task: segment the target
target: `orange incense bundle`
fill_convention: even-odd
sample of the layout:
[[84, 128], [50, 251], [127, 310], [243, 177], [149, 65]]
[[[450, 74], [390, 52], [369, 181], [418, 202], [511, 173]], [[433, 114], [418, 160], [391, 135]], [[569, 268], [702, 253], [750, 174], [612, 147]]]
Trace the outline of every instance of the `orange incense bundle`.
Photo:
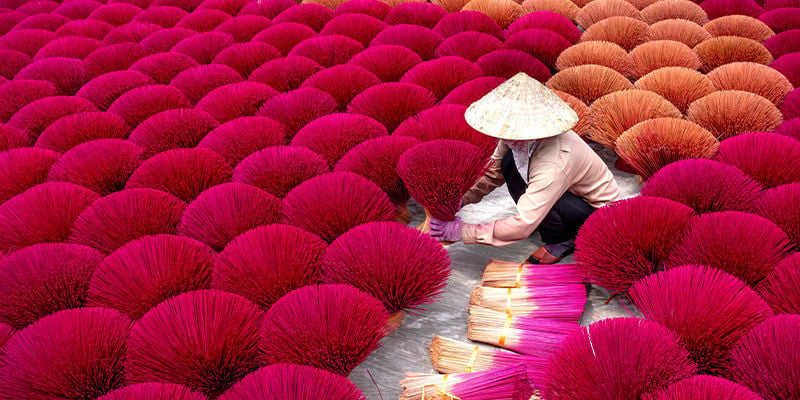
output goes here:
[[645, 40], [645, 36], [648, 28], [648, 24], [638, 19], [625, 16], [617, 16], [605, 19], [594, 24], [585, 31], [581, 38], [582, 42], [599, 40], [612, 42], [620, 46], [629, 51]]
[[560, 71], [575, 66], [592, 64], [605, 66], [625, 75], [629, 74], [630, 66], [627, 53], [623, 48], [613, 42], [599, 41], [585, 41], [574, 45], [561, 52], [556, 61], [555, 67]]
[[594, 0], [585, 5], [581, 9], [576, 15], [576, 22], [585, 29], [587, 29], [594, 24], [603, 20], [613, 17], [621, 16], [633, 18], [639, 18], [639, 10], [627, 1], [621, 0]]
[[701, 26], [695, 22], [683, 19], [667, 19], [652, 24], [648, 29], [645, 37], [647, 41], [664, 40], [671, 40], [683, 43], [690, 47], [693, 47], [705, 40], [709, 39], [713, 36]]
[[615, 142], [624, 132], [639, 123], [650, 119], [662, 117], [682, 118], [681, 112], [667, 100], [653, 92], [637, 89], [611, 93], [597, 100], [590, 106], [591, 114], [591, 132], [588, 136], [593, 140], [610, 148], [615, 148]]
[[550, 286], [580, 284], [584, 281], [575, 264], [539, 265], [535, 265], [524, 262], [518, 263], [490, 259], [484, 271], [481, 286], [506, 288]]
[[569, 0], [525, 0], [521, 5], [520, 10], [520, 14], [523, 15], [539, 11], [547, 11], [559, 14], [572, 21], [575, 21], [576, 16], [580, 9], [576, 4]]
[[629, 89], [633, 89], [631, 82], [620, 73], [610, 68], [599, 65], [578, 65], [580, 66], [571, 67], [559, 72], [551, 77], [545, 85], [552, 90], [558, 90], [569, 94], [577, 98], [586, 104], [589, 105], [597, 99], [613, 92]]
[[499, 25], [503, 28], [507, 28], [519, 15], [520, 11], [520, 6], [512, 0], [472, 0], [465, 4], [462, 10], [470, 10], [482, 12], [492, 18]]
[[470, 297], [470, 306], [482, 307], [512, 315], [530, 318], [545, 318], [553, 320], [572, 322], [579, 322], [586, 300], [586, 288], [578, 283], [573, 285], [545, 286], [530, 288], [508, 288], [476, 287]]
[[711, 80], [703, 74], [693, 69], [682, 67], [664, 67], [653, 71], [641, 77], [635, 83], [636, 89], [648, 90], [657, 93], [669, 101], [674, 105], [684, 114], [692, 102], [717, 90]]
[[719, 147], [719, 142], [712, 133], [695, 123], [678, 118], [655, 118], [637, 124], [624, 132], [616, 141], [616, 150], [620, 157], [639, 175], [644, 179], [648, 179], [659, 170], [668, 164], [682, 159], [699, 158], [712, 158]]
[[720, 66], [707, 74], [708, 77], [718, 90], [738, 90], [750, 92], [761, 96], [773, 102], [776, 106], [780, 106], [784, 99], [794, 88], [791, 82], [779, 71], [763, 64], [748, 62], [737, 62]]

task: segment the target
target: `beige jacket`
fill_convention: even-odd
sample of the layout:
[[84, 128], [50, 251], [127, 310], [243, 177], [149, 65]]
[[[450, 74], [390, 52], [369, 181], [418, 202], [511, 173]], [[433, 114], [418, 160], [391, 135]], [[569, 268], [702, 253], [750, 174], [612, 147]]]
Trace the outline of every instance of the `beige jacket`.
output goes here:
[[[518, 215], [479, 225], [465, 224], [462, 233], [463, 243], [472, 244], [477, 243], [498, 246], [510, 244], [529, 237], [535, 230], [552, 207], [567, 190], [581, 197], [594, 207], [598, 208], [618, 199], [620, 195], [617, 185], [610, 171], [597, 154], [573, 131], [550, 138], [541, 139], [529, 162], [528, 187], [517, 204]], [[487, 172], [463, 197], [464, 205], [478, 202], [486, 195], [505, 182], [501, 169], [501, 160], [510, 148], [501, 140], [492, 156], [493, 164]]]

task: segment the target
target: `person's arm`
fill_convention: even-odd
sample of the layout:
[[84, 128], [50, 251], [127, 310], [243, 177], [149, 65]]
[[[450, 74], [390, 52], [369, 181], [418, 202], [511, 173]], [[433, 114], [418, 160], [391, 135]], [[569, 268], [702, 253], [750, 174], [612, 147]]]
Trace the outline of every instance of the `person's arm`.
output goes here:
[[491, 157], [491, 165], [487, 171], [462, 198], [462, 205], [465, 205], [479, 202], [485, 196], [490, 193], [496, 188], [506, 182], [501, 171], [501, 162], [508, 148], [502, 141], [499, 141], [497, 146]]
[[483, 244], [497, 246], [504, 246], [524, 239], [530, 236], [540, 224], [550, 210], [560, 198], [569, 188], [569, 181], [560, 169], [555, 165], [549, 163], [538, 167], [535, 175], [531, 176], [527, 189], [520, 199], [517, 206], [518, 214], [514, 216], [479, 225], [464, 224], [461, 232], [464, 243], [469, 244]]

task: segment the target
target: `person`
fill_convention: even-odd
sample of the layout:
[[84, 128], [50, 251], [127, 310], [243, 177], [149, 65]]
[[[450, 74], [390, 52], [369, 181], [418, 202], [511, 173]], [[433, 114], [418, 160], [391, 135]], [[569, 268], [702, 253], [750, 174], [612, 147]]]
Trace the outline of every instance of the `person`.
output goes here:
[[465, 119], [470, 126], [482, 133], [500, 139], [492, 156], [490, 168], [463, 197], [462, 206], [475, 203], [504, 183], [517, 205], [517, 215], [478, 225], [465, 223], [458, 217], [453, 221], [430, 220], [430, 235], [441, 241], [504, 246], [527, 238], [535, 231], [539, 232], [545, 245], [534, 252], [527, 261], [539, 264], [553, 264], [573, 251], [575, 238], [580, 227], [595, 210], [618, 199], [620, 195], [618, 187], [609, 169], [596, 153], [572, 130], [578, 120], [577, 114], [553, 92], [537, 81], [523, 73], [519, 73], [470, 106], [465, 113]]

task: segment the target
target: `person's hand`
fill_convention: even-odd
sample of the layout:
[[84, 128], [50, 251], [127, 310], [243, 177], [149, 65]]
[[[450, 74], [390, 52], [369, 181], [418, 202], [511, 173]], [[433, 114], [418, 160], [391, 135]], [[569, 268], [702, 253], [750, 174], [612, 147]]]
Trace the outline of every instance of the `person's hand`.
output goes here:
[[443, 221], [431, 216], [429, 226], [431, 227], [429, 232], [431, 236], [439, 241], [452, 242], [462, 241], [462, 234], [461, 232], [463, 223], [460, 217], [455, 217], [454, 221]]

